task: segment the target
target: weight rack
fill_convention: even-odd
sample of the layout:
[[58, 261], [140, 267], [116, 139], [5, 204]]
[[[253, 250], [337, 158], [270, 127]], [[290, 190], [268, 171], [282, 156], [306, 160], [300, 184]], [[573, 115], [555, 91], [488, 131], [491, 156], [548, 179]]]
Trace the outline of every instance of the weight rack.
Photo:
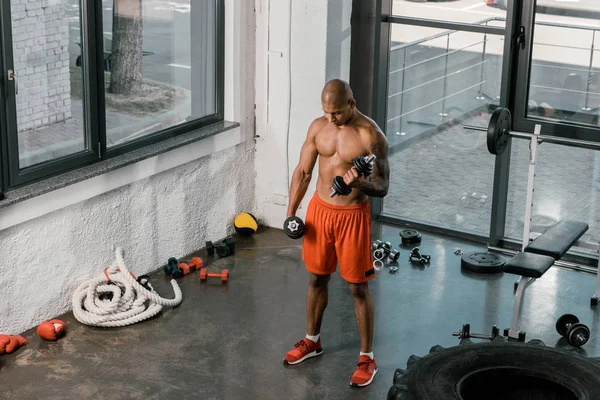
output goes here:
[[[531, 232], [531, 225], [536, 161], [537, 157], [538, 145], [543, 141], [548, 141], [569, 144], [578, 144], [590, 146], [600, 147], [600, 143], [590, 142], [574, 139], [546, 136], [541, 134], [542, 125], [536, 123], [533, 134], [524, 132], [512, 131], [510, 128], [510, 114], [508, 109], [497, 108], [491, 118], [488, 128], [472, 126], [464, 126], [464, 129], [487, 132], [488, 134], [488, 149], [490, 153], [498, 155], [503, 153], [506, 148], [506, 141], [496, 149], [489, 143], [500, 143], [496, 140], [490, 140], [492, 135], [495, 139], [505, 134], [507, 139], [511, 136], [526, 138], [530, 140], [530, 151], [528, 163], [529, 167], [525, 209], [525, 217], [521, 252], [528, 245], [530, 241], [540, 236], [542, 233]], [[594, 250], [598, 256], [598, 262], [596, 272], [597, 277], [595, 292], [590, 301], [591, 305], [596, 307], [600, 302], [600, 242], [591, 242], [579, 240], [573, 246]], [[505, 250], [492, 247], [489, 247], [490, 250]], [[501, 124], [496, 125], [496, 121], [501, 121]]]

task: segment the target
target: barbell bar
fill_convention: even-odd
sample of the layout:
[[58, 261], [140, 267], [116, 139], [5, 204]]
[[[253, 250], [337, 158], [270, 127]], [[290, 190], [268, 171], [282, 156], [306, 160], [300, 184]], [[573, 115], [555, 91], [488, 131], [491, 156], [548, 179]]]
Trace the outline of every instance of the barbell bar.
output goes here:
[[474, 126], [464, 126], [464, 129], [487, 132], [487, 144], [488, 150], [491, 154], [500, 155], [505, 151], [508, 144], [508, 137], [512, 136], [530, 139], [535, 137], [539, 140], [545, 140], [558, 143], [573, 144], [588, 146], [600, 147], [600, 143], [596, 142], [591, 142], [583, 140], [535, 134], [525, 132], [513, 131], [511, 126], [512, 119], [510, 111], [506, 108], [498, 107], [492, 114], [487, 128]]

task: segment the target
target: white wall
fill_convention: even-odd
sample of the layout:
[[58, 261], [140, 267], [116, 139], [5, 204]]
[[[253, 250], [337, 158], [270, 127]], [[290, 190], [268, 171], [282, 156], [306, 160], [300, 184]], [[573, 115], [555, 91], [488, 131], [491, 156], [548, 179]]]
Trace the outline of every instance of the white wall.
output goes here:
[[[251, 3], [226, 0], [226, 118], [241, 122], [241, 127], [84, 182], [0, 210], [0, 333], [13, 334], [22, 332], [71, 309], [72, 293], [81, 282], [102, 273], [103, 268], [115, 262], [114, 245], [124, 247], [126, 265], [136, 276], [161, 267], [170, 256], [183, 257], [203, 247], [206, 240], [218, 240], [233, 232], [232, 223], [236, 214], [242, 211], [254, 211], [253, 87], [254, 63], [254, 16]], [[165, 297], [172, 297], [173, 293], [160, 293]], [[172, 166], [180, 160], [184, 160], [182, 165]]]
[[[350, 42], [350, 17], [352, 0], [255, 0], [257, 17], [256, 68], [256, 132], [258, 136], [256, 147], [256, 188], [257, 216], [263, 224], [280, 228], [284, 221], [287, 208], [290, 176], [298, 162], [300, 149], [311, 121], [322, 114], [320, 95], [326, 81], [333, 78], [349, 79]], [[311, 185], [297, 215], [304, 218], [307, 203], [314, 191], [318, 169], [317, 165]]]

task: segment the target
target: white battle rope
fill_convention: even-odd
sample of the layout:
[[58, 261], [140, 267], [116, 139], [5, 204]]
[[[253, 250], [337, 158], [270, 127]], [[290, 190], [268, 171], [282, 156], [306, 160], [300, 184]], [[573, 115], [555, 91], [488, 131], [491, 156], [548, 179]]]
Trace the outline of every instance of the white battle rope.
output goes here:
[[[139, 283], [127, 269], [123, 260], [123, 251], [120, 247], [116, 251], [117, 266], [111, 266], [105, 269], [101, 275], [81, 284], [76, 290], [73, 297], [73, 312], [76, 319], [83, 324], [101, 327], [120, 327], [137, 323], [154, 316], [162, 310], [162, 306], [175, 306], [181, 303], [182, 293], [178, 284], [174, 279], [170, 281], [175, 294], [175, 299], [166, 299], [159, 296], [148, 282], [144, 283], [151, 289], [149, 290]], [[100, 296], [112, 293], [112, 299], [101, 299]], [[148, 308], [144, 307], [148, 300]]]

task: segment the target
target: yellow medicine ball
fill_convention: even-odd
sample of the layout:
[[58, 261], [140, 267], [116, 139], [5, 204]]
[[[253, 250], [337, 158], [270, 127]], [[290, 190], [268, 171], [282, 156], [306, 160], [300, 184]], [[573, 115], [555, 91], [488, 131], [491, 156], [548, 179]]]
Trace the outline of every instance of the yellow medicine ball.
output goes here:
[[237, 233], [243, 236], [250, 236], [255, 233], [258, 227], [257, 219], [251, 214], [246, 212], [242, 212], [235, 217], [234, 223], [235, 229]]

